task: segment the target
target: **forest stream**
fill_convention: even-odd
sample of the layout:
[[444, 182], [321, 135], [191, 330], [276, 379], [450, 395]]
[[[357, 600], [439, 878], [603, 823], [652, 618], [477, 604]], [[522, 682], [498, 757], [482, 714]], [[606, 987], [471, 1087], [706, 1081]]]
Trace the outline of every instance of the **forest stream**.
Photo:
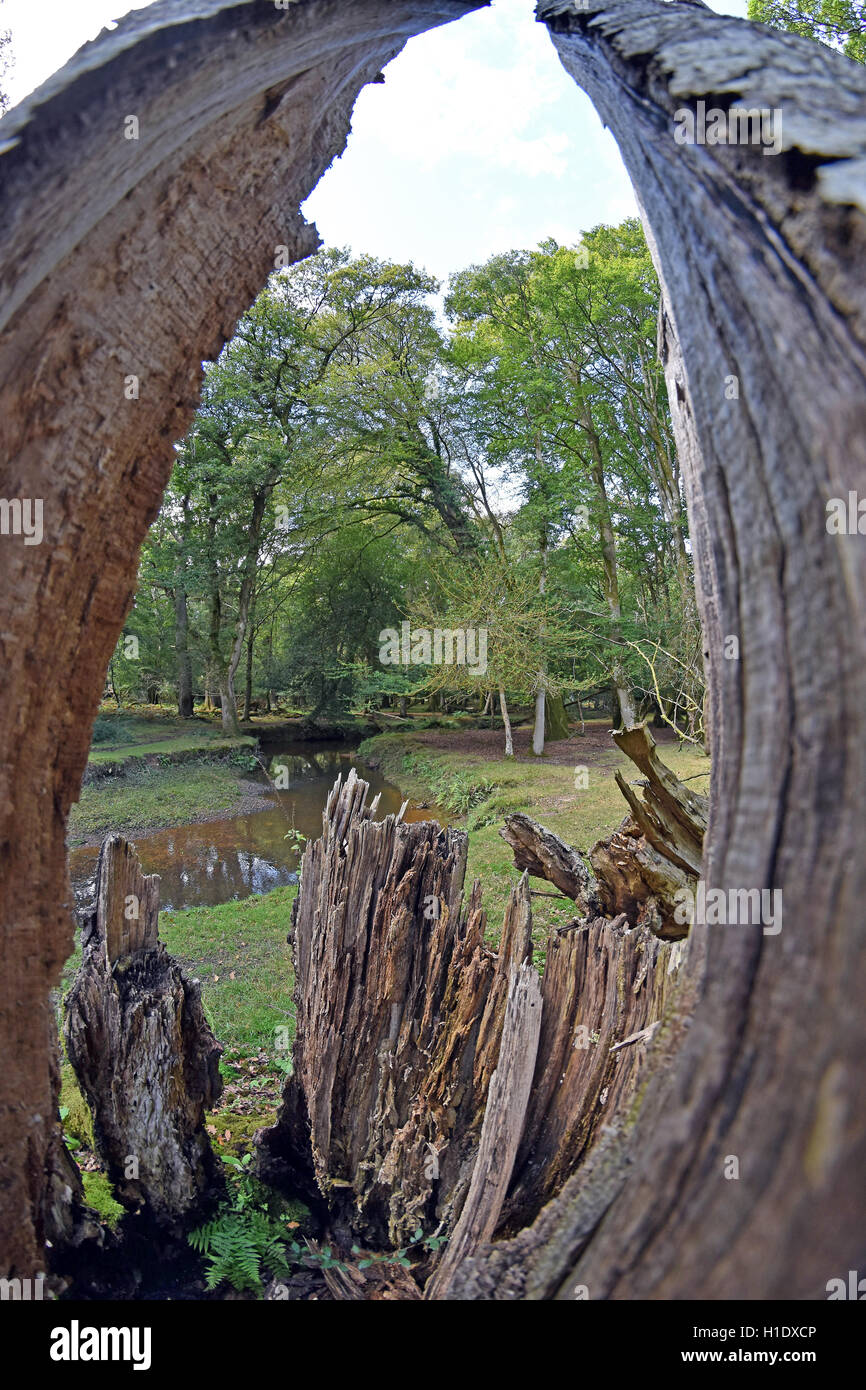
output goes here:
[[[380, 795], [376, 820], [398, 812], [404, 799], [399, 789], [357, 755], [353, 748], [342, 741], [296, 741], [289, 743], [266, 743], [259, 756], [263, 765], [272, 769], [275, 762], [288, 768], [287, 787], [283, 790], [269, 789], [267, 800], [272, 803], [260, 811], [198, 823], [192, 823], [132, 836], [145, 874], [160, 874], [160, 904], [164, 910], [214, 905], [255, 894], [263, 894], [295, 880], [302, 848], [292, 830], [311, 840], [322, 834], [322, 813], [338, 773], [346, 777], [351, 768], [371, 786], [371, 796]], [[69, 851], [70, 876], [79, 908], [94, 898], [98, 847], [82, 847]], [[407, 808], [405, 821], [436, 820], [447, 825], [451, 817], [440, 807]], [[264, 769], [249, 775], [251, 780], [267, 782]]]

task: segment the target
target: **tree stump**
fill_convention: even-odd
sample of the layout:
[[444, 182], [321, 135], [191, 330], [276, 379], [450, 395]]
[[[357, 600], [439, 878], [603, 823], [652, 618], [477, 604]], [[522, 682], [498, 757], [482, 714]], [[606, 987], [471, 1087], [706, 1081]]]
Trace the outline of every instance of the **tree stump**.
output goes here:
[[[643, 1073], [645, 1056], [677, 990], [683, 949], [625, 921], [596, 918], [550, 934], [542, 980], [530, 963], [532, 944], [531, 900], [526, 872], [510, 895], [498, 951], [486, 947], [478, 883], [462, 905], [467, 836], [426, 822], [406, 825], [393, 815], [376, 824], [366, 803], [368, 786], [351, 772], [345, 785], [338, 778], [325, 811], [323, 837], [305, 847], [299, 892], [293, 907], [297, 1029], [291, 1075], [276, 1126], [259, 1136], [259, 1174], [292, 1190], [301, 1181], [323, 1209], [331, 1240], [346, 1251], [356, 1242], [383, 1251], [411, 1243], [416, 1231], [449, 1237], [443, 1255], [424, 1264], [427, 1298], [447, 1298], [465, 1262], [497, 1234], [532, 1220], [592, 1149], [609, 1118], [628, 1107]], [[358, 1297], [339, 1279], [332, 1291]]]
[[117, 835], [104, 841], [98, 860], [96, 909], [83, 930], [83, 959], [66, 1001], [65, 1039], [68, 1056], [93, 1115], [95, 1144], [120, 1201], [131, 1209], [142, 1209], [161, 1226], [174, 1229], [193, 1220], [222, 1180], [204, 1128], [205, 1111], [213, 1107], [223, 1088], [218, 1065], [221, 1051], [204, 1016], [198, 981], [189, 981], [158, 939], [159, 877], [143, 875], [133, 846]]
[[397, 815], [374, 823], [366, 799], [369, 787], [351, 771], [345, 784], [338, 778], [325, 809], [323, 837], [306, 847], [292, 916], [297, 1027], [293, 1063], [276, 1126], [260, 1136], [260, 1172], [272, 1180], [297, 1181], [297, 1174], [312, 1174], [337, 1239], [364, 1241], [374, 1247], [401, 1246], [420, 1225], [428, 1232], [450, 1222], [465, 1194], [477, 1151], [488, 1087], [497, 1063], [510, 971], [531, 955], [531, 922], [527, 885], [512, 904], [498, 955], [486, 948], [478, 885], [462, 906], [467, 835], [429, 823], [404, 824]]

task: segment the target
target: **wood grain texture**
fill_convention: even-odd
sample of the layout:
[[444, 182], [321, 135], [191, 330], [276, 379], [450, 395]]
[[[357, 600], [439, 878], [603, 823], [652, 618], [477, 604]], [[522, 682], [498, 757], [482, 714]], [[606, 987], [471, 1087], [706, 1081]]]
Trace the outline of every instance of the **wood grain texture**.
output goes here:
[[223, 1188], [223, 1179], [205, 1131], [205, 1111], [213, 1109], [223, 1088], [218, 1066], [221, 1051], [205, 1018], [198, 982], [189, 980], [158, 939], [159, 877], [143, 875], [133, 846], [119, 836], [109, 836], [99, 852], [95, 911], [83, 930], [82, 962], [67, 997], [64, 1032], [67, 1054], [94, 1118], [94, 1145], [121, 1202], [161, 1226], [178, 1230], [190, 1223]]

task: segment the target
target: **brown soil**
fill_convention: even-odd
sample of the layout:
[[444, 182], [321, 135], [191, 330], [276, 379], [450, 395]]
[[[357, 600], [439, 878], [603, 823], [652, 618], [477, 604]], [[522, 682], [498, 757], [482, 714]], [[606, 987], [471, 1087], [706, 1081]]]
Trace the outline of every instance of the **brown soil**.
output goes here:
[[[589, 765], [601, 762], [609, 753], [619, 756], [611, 737], [611, 723], [588, 724], [584, 733], [576, 726], [568, 740], [546, 743], [542, 761], [560, 765], [573, 765], [578, 752], [580, 762]], [[410, 734], [414, 741], [442, 751], [456, 752], [486, 760], [501, 759], [504, 747], [504, 731], [500, 729], [470, 730], [431, 729]], [[513, 729], [515, 762], [538, 762], [531, 748], [532, 728], [528, 725]], [[675, 743], [676, 737], [671, 729], [661, 728], [652, 730], [655, 741], [660, 745]]]

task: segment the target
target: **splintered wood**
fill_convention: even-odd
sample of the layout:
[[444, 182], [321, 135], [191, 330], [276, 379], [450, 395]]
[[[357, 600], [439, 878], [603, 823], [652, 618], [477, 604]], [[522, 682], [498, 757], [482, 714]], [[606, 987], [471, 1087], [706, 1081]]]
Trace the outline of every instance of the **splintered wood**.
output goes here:
[[522, 813], [509, 815], [500, 834], [512, 848], [516, 867], [555, 884], [588, 918], [600, 912], [612, 918], [623, 914], [628, 926], [645, 926], [664, 939], [681, 939], [689, 933], [684, 894], [695, 889], [700, 870], [709, 801], [688, 788], [658, 757], [654, 740], [645, 723], [612, 733], [615, 741], [645, 776], [640, 796], [618, 770], [614, 777], [631, 811], [612, 835], [598, 842], [588, 854], [591, 871], [577, 850]]
[[218, 1067], [220, 1051], [204, 1015], [197, 981], [189, 981], [158, 939], [159, 877], [143, 875], [133, 846], [116, 835], [105, 840], [98, 861], [96, 910], [83, 929], [83, 959], [66, 1004], [65, 1037], [68, 1056], [93, 1113], [95, 1145], [120, 1200], [132, 1209], [142, 1209], [159, 1224], [171, 1227], [195, 1214], [222, 1181], [204, 1129], [205, 1110], [213, 1107], [222, 1089]]
[[487, 945], [477, 882], [463, 903], [467, 842], [466, 833], [428, 823], [403, 824], [398, 816], [372, 821], [367, 785], [351, 772], [345, 784], [338, 778], [323, 816], [323, 836], [305, 849], [293, 915], [297, 1025], [293, 1068], [276, 1126], [259, 1136], [261, 1174], [289, 1186], [304, 1185], [324, 1205], [331, 1238], [345, 1248], [356, 1241], [378, 1250], [417, 1244], [416, 1235], [450, 1237], [442, 1255], [424, 1258], [420, 1275], [431, 1275], [425, 1297], [445, 1297], [460, 1263], [513, 1223], [531, 1220], [591, 1147], [600, 1123], [630, 1096], [676, 975], [667, 970], [672, 948], [643, 927], [597, 918], [551, 935], [543, 980], [532, 964], [532, 914], [527, 872], [512, 891], [497, 951]]

